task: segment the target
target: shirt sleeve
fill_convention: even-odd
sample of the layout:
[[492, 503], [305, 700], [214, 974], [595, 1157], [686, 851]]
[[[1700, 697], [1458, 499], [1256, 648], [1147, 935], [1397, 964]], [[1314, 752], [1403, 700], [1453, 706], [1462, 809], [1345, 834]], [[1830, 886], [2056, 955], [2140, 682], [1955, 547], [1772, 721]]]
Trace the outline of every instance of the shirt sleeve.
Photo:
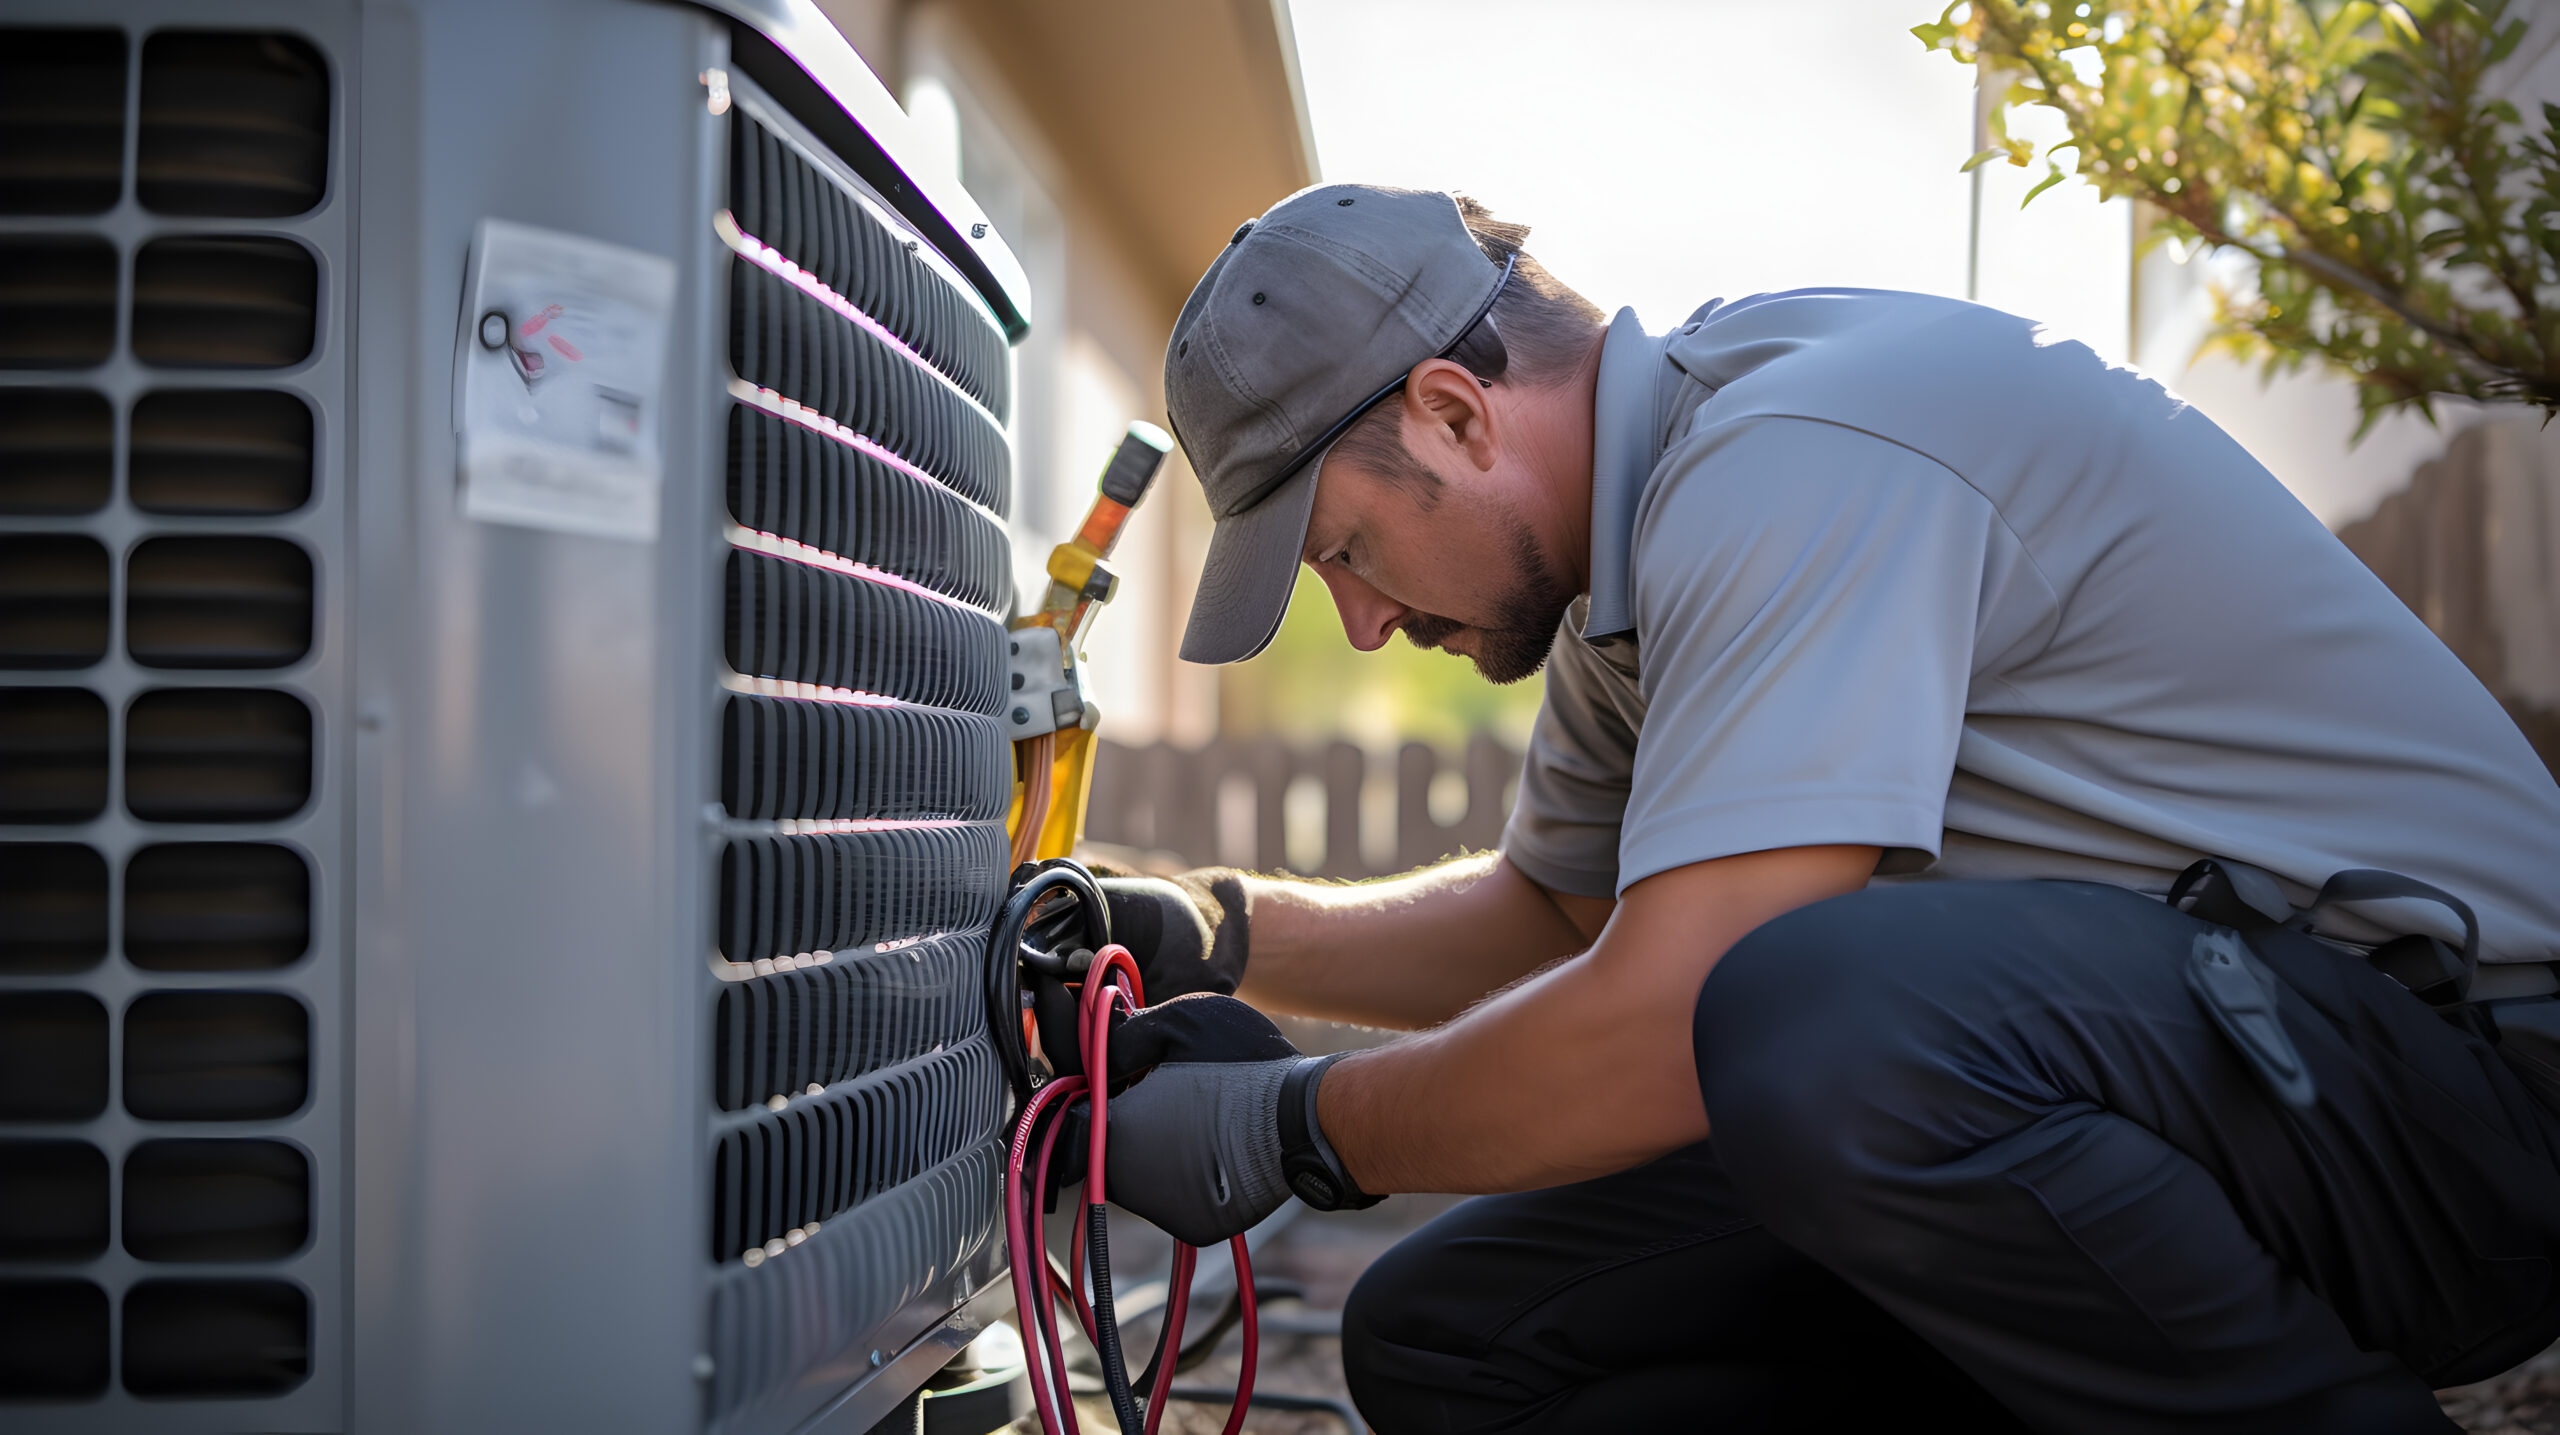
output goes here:
[[1627, 803], [1641, 717], [1631, 685], [1606, 669], [1605, 661], [1579, 635], [1584, 605], [1576, 603], [1558, 632], [1546, 672], [1544, 695], [1523, 764], [1518, 792], [1500, 844], [1508, 861], [1550, 891], [1606, 898], [1615, 894], [1621, 819]]
[[1857, 430], [1807, 419], [1752, 418], [1694, 431], [1665, 456], [1639, 517], [1632, 599], [1640, 638], [1645, 715], [1621, 831], [1618, 889], [1670, 868], [1738, 853], [1839, 842], [1939, 853], [1945, 802], [1962, 728], [1995, 511], [1981, 494], [1933, 459]]

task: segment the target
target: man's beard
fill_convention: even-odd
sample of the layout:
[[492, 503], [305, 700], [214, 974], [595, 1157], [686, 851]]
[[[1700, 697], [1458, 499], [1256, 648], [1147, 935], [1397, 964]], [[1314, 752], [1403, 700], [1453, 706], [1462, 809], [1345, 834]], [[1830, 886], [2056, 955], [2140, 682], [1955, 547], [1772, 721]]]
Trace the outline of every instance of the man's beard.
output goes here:
[[1540, 671], [1549, 656], [1559, 627], [1574, 595], [1541, 552], [1528, 525], [1515, 521], [1512, 530], [1516, 573], [1515, 588], [1503, 597], [1495, 623], [1488, 626], [1469, 625], [1436, 615], [1415, 612], [1401, 624], [1406, 640], [1421, 648], [1438, 648], [1461, 630], [1478, 634], [1477, 650], [1471, 657], [1481, 676], [1498, 686], [1518, 682]]

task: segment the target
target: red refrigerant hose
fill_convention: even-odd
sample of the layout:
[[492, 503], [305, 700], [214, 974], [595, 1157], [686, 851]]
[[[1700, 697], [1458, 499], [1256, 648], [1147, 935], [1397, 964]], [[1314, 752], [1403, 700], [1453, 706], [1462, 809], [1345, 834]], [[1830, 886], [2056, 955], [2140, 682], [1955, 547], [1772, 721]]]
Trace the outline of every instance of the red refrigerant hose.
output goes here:
[[[1153, 1364], [1157, 1375], [1141, 1406], [1126, 1385], [1101, 1232], [1105, 1202], [1108, 1083], [1067, 1075], [1042, 1084], [1023, 1105], [1010, 1142], [1005, 1177], [1006, 1219], [1013, 1281], [1033, 1395], [1044, 1435], [1082, 1435], [1066, 1376], [1055, 1298], [1064, 1293], [1102, 1360], [1123, 1435], [1153, 1435], [1168, 1403], [1198, 1248], [1176, 1242], [1169, 1295]], [[1040, 1236], [1040, 1214], [1050, 1203], [1050, 1163], [1065, 1116], [1079, 1096], [1090, 1104], [1084, 1216], [1071, 1243], [1070, 1270], [1061, 1270], [1049, 1256]], [[1112, 943], [1097, 953], [1083, 980], [1076, 1023], [1083, 1071], [1105, 1073], [1112, 1011], [1143, 1006], [1143, 991], [1135, 960], [1126, 947]], [[1249, 1248], [1242, 1235], [1230, 1239], [1242, 1317], [1242, 1370], [1224, 1435], [1239, 1435], [1249, 1403], [1259, 1349]], [[1082, 1287], [1089, 1259], [1095, 1283], [1090, 1304]]]

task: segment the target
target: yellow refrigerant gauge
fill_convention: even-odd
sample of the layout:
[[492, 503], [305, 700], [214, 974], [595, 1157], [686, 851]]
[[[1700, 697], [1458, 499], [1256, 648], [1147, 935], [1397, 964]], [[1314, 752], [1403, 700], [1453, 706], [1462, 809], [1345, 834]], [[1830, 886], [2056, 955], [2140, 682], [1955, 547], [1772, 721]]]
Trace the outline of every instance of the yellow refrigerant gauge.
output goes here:
[[1009, 641], [1009, 705], [1003, 717], [1015, 746], [1017, 777], [1009, 821], [1013, 864], [1068, 855], [1081, 835], [1090, 787], [1099, 710], [1086, 692], [1080, 652], [1093, 619], [1115, 595], [1119, 578], [1107, 562], [1131, 514], [1149, 489], [1171, 447], [1171, 437], [1152, 424], [1133, 422], [1102, 474], [1096, 496], [1075, 536], [1052, 549], [1046, 567], [1050, 582], [1038, 609], [1013, 621]]

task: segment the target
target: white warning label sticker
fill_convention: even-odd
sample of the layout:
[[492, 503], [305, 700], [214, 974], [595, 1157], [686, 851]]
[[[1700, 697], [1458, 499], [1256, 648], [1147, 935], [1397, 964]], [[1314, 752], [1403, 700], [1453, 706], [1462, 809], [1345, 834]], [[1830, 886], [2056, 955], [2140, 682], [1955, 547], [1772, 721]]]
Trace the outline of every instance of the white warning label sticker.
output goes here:
[[677, 274], [669, 259], [595, 240], [501, 220], [483, 219], [474, 233], [456, 361], [455, 415], [462, 512], [476, 520], [644, 542], [656, 540], [659, 517], [661, 393]]

